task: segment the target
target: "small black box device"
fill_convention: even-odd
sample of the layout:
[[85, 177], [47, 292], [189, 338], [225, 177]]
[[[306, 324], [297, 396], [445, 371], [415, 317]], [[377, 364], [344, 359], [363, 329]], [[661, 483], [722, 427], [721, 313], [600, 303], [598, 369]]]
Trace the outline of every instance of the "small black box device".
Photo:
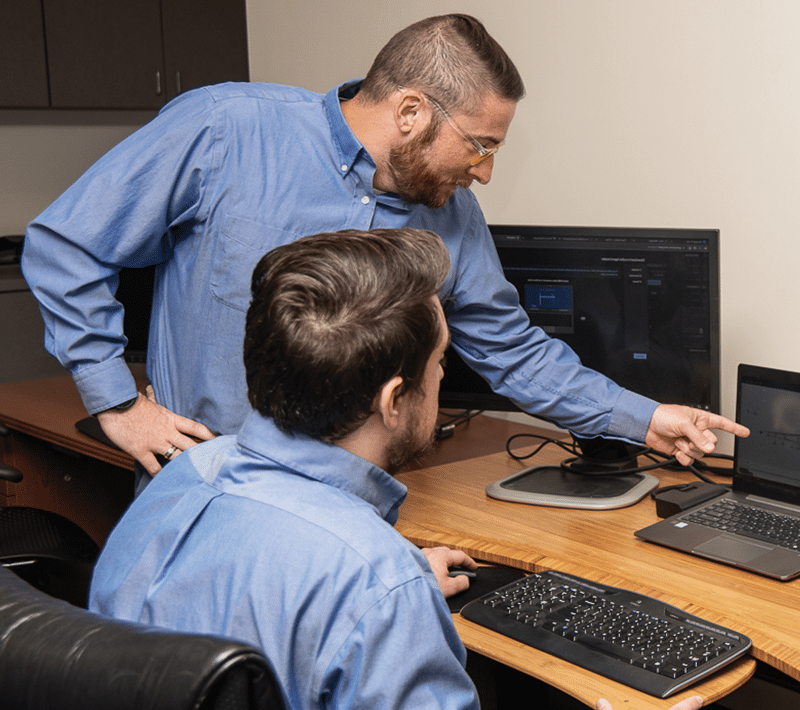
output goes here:
[[718, 496], [730, 490], [728, 486], [698, 481], [688, 483], [671, 488], [661, 493], [655, 493], [657, 515], [662, 518], [668, 517]]

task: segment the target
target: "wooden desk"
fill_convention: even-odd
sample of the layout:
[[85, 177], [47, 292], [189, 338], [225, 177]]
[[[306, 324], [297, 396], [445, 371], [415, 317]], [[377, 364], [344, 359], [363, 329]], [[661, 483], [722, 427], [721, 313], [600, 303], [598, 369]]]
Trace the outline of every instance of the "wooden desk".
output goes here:
[[[416, 544], [460, 547], [483, 561], [519, 567], [529, 571], [550, 567], [651, 594], [749, 634], [758, 645], [753, 654], [798, 678], [800, 639], [800, 611], [792, 611], [783, 626], [781, 613], [799, 599], [796, 585], [753, 580], [749, 575], [672, 553], [633, 539], [632, 531], [656, 518], [649, 501], [621, 511], [589, 512], [552, 509], [489, 500], [483, 491], [487, 484], [524, 467], [503, 453], [506, 439], [515, 433], [542, 433], [539, 428], [486, 417], [476, 417], [434, 448], [420, 464], [423, 468], [398, 476], [409, 488], [409, 498], [402, 508], [398, 529]], [[23, 484], [0, 483], [0, 505], [30, 505], [60, 513], [80, 524], [100, 545], [132, 498], [132, 458], [80, 433], [73, 424], [86, 414], [70, 377], [61, 377], [25, 382], [0, 384], [0, 421], [12, 430], [10, 437], [0, 438], [0, 459], [24, 471]], [[709, 703], [735, 689], [752, 675], [755, 662], [747, 658], [714, 678], [668, 701], [661, 701], [590, 674], [456, 617], [457, 628], [468, 648], [540, 678], [591, 705], [603, 694], [620, 710], [635, 702], [637, 708], [667, 708], [677, 700], [699, 692]], [[540, 460], [554, 462], [564, 456], [560, 450], [540, 455]], [[695, 599], [709, 600], [701, 609], [693, 604]], [[759, 622], [768, 614], [770, 626]], [[753, 628], [753, 619], [759, 619], [758, 629]]]
[[[37, 380], [0, 384], [0, 421], [12, 431], [9, 437], [0, 437], [0, 460], [20, 470], [25, 478], [17, 484], [0, 481], [0, 505], [30, 506], [58, 513], [78, 523], [101, 547], [112, 527], [133, 499], [133, 460], [129, 455], [101, 443], [77, 430], [74, 423], [87, 415], [71, 377], [62, 376]], [[136, 371], [137, 381], [145, 377], [141, 369]]]
[[[485, 495], [485, 486], [532, 464], [517, 462], [503, 452], [463, 462], [450, 463], [400, 474], [397, 478], [409, 487], [409, 495], [401, 509], [397, 529], [418, 546], [443, 545], [463, 549], [478, 560], [517, 567], [529, 571], [557, 569], [608, 584], [642, 592], [749, 635], [753, 641], [753, 656], [800, 680], [800, 581], [778, 582], [650, 544], [635, 538], [632, 532], [656, 520], [655, 504], [648, 498], [628, 508], [605, 511], [591, 511], [535, 506], [494, 500]], [[705, 682], [663, 701], [610, 682], [499, 636], [458, 617], [457, 627], [467, 647], [538, 677], [592, 706], [601, 694], [617, 707], [666, 708], [683, 698], [699, 693], [710, 704], [745, 682], [755, 672], [753, 658], [745, 658]], [[536, 463], [558, 463], [566, 453], [551, 446], [537, 456]], [[657, 474], [664, 485], [687, 480], [686, 474], [658, 470]]]
[[132, 471], [134, 463], [132, 457], [117, 449], [112, 448], [78, 431], [74, 426], [77, 421], [87, 416], [79, 395], [71, 378], [66, 376], [0, 384], [0, 421], [15, 431], [35, 437], [40, 440], [109, 464], [116, 467]]
[[[0, 505], [30, 506], [59, 513], [76, 522], [101, 546], [113, 526], [132, 500], [134, 460], [127, 454], [103, 444], [77, 430], [74, 424], [87, 415], [71, 377], [64, 376], [0, 384], [0, 422], [12, 430], [9, 437], [0, 437], [0, 461], [19, 469], [26, 476], [21, 484], [0, 481]], [[467, 459], [502, 450], [505, 442], [512, 434], [534, 430], [526, 425], [488, 417], [478, 417], [459, 427], [452, 438], [436, 444], [423, 463], [428, 466]], [[147, 383], [143, 365], [133, 365], [131, 369], [142, 393]]]

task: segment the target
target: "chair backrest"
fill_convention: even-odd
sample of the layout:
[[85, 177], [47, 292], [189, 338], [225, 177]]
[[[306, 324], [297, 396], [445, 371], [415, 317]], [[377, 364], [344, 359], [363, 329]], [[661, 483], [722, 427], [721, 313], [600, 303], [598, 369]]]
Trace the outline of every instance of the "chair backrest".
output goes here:
[[99, 553], [99, 547], [86, 532], [73, 522], [58, 514], [34, 508], [11, 506], [0, 508], [0, 563], [12, 563], [31, 560], [50, 559], [68, 562], [94, 564]]
[[247, 644], [216, 636], [188, 634], [107, 618], [50, 597], [25, 582], [8, 569], [0, 567], [0, 706], [9, 710], [198, 710], [287, 710], [283, 694], [270, 665], [260, 651]]
[[84, 530], [67, 518], [52, 512], [33, 508], [12, 506], [0, 508], [0, 565], [13, 567], [15, 573], [37, 588], [54, 597], [68, 601], [77, 606], [86, 607], [93, 565], [99, 553], [99, 547]]

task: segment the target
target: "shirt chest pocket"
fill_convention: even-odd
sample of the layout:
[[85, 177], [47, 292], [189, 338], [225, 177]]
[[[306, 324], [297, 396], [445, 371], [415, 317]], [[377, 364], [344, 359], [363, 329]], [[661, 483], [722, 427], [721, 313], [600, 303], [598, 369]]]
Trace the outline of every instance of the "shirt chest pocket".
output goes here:
[[223, 222], [223, 227], [215, 243], [210, 277], [211, 291], [215, 299], [227, 306], [243, 312], [247, 312], [251, 297], [250, 289], [253, 270], [258, 262], [267, 252], [280, 245], [297, 241], [299, 235], [250, 220], [227, 215]]

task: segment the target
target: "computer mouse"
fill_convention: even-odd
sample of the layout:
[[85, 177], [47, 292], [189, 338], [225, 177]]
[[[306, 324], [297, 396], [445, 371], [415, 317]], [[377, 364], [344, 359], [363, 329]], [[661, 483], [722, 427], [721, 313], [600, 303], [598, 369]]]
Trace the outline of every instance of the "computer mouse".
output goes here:
[[471, 578], [475, 578], [477, 575], [476, 571], [464, 567], [458, 566], [454, 566], [449, 568], [449, 577], [465, 576]]

